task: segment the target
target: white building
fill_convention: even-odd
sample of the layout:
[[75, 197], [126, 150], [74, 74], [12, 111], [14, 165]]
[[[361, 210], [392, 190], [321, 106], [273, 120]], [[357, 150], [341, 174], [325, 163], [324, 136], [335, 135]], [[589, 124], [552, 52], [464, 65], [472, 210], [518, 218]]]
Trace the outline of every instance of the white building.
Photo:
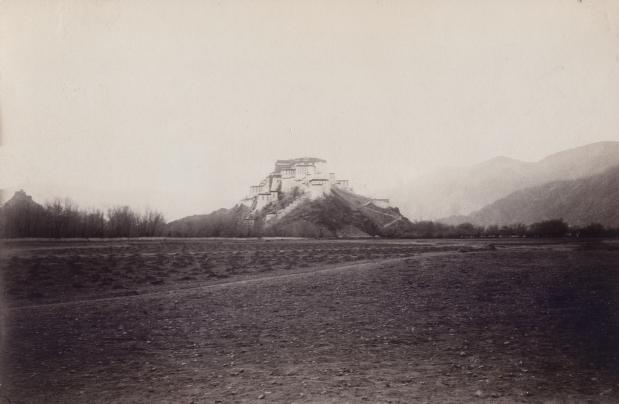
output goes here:
[[330, 193], [333, 187], [352, 192], [352, 187], [347, 179], [337, 179], [335, 173], [326, 172], [325, 167], [326, 161], [315, 157], [303, 157], [301, 158], [275, 161], [274, 171], [257, 184], [250, 186], [249, 193], [240, 203], [251, 208], [253, 212], [259, 211], [269, 204], [278, 200], [286, 193], [290, 192], [296, 187], [306, 193], [307, 197], [314, 199]]
[[385, 198], [374, 198], [373, 200], [372, 198], [372, 203], [376, 206], [381, 208], [385, 208], [385, 209], [390, 207], [390, 200]]
[[341, 179], [339, 180], [335, 180], [335, 186], [337, 186], [337, 187], [350, 192], [353, 192], [353, 190], [350, 184], [349, 180], [345, 180]]
[[309, 179], [309, 191], [311, 199], [315, 199], [322, 196], [331, 193], [331, 184], [328, 178], [322, 175], [316, 174]]

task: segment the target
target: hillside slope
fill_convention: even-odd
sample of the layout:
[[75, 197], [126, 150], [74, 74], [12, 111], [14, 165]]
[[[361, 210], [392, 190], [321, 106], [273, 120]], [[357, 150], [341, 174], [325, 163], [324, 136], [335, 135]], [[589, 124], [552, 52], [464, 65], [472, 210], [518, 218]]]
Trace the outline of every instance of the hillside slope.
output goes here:
[[[377, 236], [386, 237], [403, 237], [409, 233], [411, 224], [406, 218], [402, 216], [397, 208], [382, 208], [373, 204], [372, 199], [334, 187], [329, 194], [313, 200], [304, 195], [298, 195], [294, 200], [282, 205], [280, 201], [287, 200], [290, 195], [285, 194], [283, 199], [269, 204], [259, 211], [253, 213], [246, 206], [238, 205], [230, 209], [221, 209], [206, 215], [194, 215], [168, 223], [166, 235], [174, 236], [217, 237], [271, 236], [308, 237], [344, 237], [348, 238]], [[250, 215], [254, 221], [251, 225], [245, 220]]]
[[596, 222], [611, 227], [619, 227], [619, 165], [599, 174], [585, 178], [572, 180], [551, 182], [543, 185], [527, 188], [513, 193], [467, 216], [452, 217], [442, 221], [452, 224], [468, 222], [478, 225], [503, 225], [517, 223], [527, 224], [557, 218], [562, 218], [571, 225], [582, 226]]
[[373, 204], [371, 199], [348, 191], [334, 188], [330, 194], [315, 200], [306, 199], [292, 210], [280, 219], [273, 220], [265, 223], [264, 234], [292, 236], [331, 237], [365, 237], [370, 236], [393, 237], [403, 237], [410, 231], [410, 222], [402, 216], [397, 208], [382, 208]]
[[434, 219], [456, 215], [467, 215], [515, 191], [549, 182], [582, 178], [598, 174], [619, 163], [619, 142], [599, 142], [553, 154], [535, 162], [526, 162], [504, 157], [499, 157], [468, 167], [455, 167], [441, 169], [416, 179], [400, 189], [393, 190], [393, 199], [400, 204], [404, 213], [413, 219]]

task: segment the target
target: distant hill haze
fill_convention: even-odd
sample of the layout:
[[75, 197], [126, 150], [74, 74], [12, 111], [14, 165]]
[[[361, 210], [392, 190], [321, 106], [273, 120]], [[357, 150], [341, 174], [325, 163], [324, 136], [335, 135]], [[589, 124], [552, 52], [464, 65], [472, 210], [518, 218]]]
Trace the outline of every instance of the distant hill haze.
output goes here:
[[554, 181], [570, 180], [588, 177], [602, 172], [619, 164], [619, 142], [599, 142], [550, 155], [536, 162], [526, 162], [506, 157], [498, 157], [472, 166], [440, 169], [417, 179], [392, 193], [392, 199], [401, 202], [402, 211], [414, 220], [434, 220], [457, 215], [468, 215], [516, 191]]
[[34, 209], [43, 209], [43, 206], [34, 201], [32, 197], [23, 190], [20, 190], [15, 192], [13, 196], [0, 207], [0, 209], [14, 209], [12, 208], [22, 207]]
[[497, 225], [507, 225], [517, 223], [529, 224], [546, 220], [561, 218], [570, 225], [577, 226], [585, 226], [592, 223], [600, 223], [608, 227], [619, 227], [619, 165], [600, 173], [589, 177], [570, 180], [550, 182], [545, 184], [520, 190], [494, 202], [477, 211], [465, 216], [453, 216], [441, 221], [447, 224], [456, 224], [467, 222], [482, 226]]

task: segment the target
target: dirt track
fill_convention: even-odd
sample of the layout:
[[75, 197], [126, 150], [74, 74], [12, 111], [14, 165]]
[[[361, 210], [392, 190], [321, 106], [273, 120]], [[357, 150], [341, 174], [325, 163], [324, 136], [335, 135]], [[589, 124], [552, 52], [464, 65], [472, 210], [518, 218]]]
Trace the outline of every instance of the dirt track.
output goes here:
[[320, 263], [306, 267], [236, 274], [227, 279], [215, 279], [193, 288], [138, 289], [138, 295], [62, 303], [47, 296], [49, 304], [34, 299], [28, 303], [18, 294], [13, 301], [18, 306], [9, 311], [9, 344], [5, 347], [1, 394], [15, 403], [86, 402], [187, 402], [541, 402], [552, 399], [601, 402], [619, 401], [617, 373], [618, 322], [617, 305], [619, 252], [613, 244], [543, 245], [508, 244], [492, 251], [475, 242], [465, 249], [458, 245], [433, 251], [423, 250], [394, 258], [382, 257], [373, 263]]

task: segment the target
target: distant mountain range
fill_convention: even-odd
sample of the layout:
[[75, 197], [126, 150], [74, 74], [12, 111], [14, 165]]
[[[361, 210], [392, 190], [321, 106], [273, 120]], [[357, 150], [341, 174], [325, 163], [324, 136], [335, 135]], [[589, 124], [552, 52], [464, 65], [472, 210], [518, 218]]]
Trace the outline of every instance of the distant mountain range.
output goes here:
[[495, 225], [507, 225], [517, 223], [529, 224], [546, 220], [561, 218], [571, 225], [580, 226], [585, 226], [592, 223], [600, 223], [609, 227], [619, 227], [619, 166], [615, 166], [600, 174], [580, 179], [550, 182], [542, 185], [523, 189], [515, 192], [484, 207], [477, 211], [465, 216], [453, 216], [440, 221], [449, 224], [456, 224], [467, 222], [482, 226]]
[[414, 220], [435, 220], [448, 217], [468, 215], [517, 191], [555, 181], [573, 180], [593, 176], [619, 164], [619, 142], [599, 142], [550, 155], [536, 162], [526, 162], [505, 157], [498, 157], [473, 166], [441, 169], [410, 182], [407, 186], [394, 190], [391, 196], [393, 200], [404, 201], [401, 205], [402, 211]]

